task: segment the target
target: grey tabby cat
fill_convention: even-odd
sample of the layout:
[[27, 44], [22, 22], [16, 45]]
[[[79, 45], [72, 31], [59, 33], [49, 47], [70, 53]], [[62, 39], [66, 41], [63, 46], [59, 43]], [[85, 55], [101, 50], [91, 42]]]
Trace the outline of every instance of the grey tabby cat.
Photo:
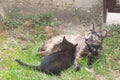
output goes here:
[[90, 30], [84, 35], [86, 36], [78, 35], [80, 34], [75, 35], [77, 34], [73, 35], [59, 35], [54, 37], [50, 39], [44, 44], [42, 46], [39, 50], [39, 51], [38, 55], [45, 56], [57, 51], [59, 51], [59, 46], [58, 46], [59, 44], [62, 40], [63, 36], [65, 36], [67, 40], [75, 45], [75, 44], [79, 44], [78, 45], [76, 49], [76, 54], [74, 62], [74, 66], [76, 71], [80, 69], [79, 60], [80, 57], [88, 57], [88, 63], [86, 64], [91, 65], [92, 65], [94, 61], [95, 58], [99, 56], [102, 52], [103, 48], [103, 39], [106, 37], [107, 31], [105, 30], [98, 32], [95, 30], [94, 24], [93, 23], [90, 27]]

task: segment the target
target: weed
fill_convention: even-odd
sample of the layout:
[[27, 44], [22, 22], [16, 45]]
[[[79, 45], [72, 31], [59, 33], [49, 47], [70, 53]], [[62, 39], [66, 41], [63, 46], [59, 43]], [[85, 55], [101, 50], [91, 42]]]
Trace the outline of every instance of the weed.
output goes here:
[[118, 24], [114, 25], [116, 24], [114, 24], [110, 26], [110, 30], [113, 31], [114, 31], [114, 33], [120, 34], [120, 25]]
[[31, 16], [22, 16], [19, 14], [17, 9], [12, 9], [14, 10], [11, 10], [5, 18], [0, 19], [0, 23], [1, 21], [4, 25], [4, 27], [8, 29], [9, 28], [17, 28], [19, 26], [23, 26], [26, 21], [29, 21], [30, 23], [29, 27], [30, 26], [40, 26], [38, 27], [45, 26], [53, 26], [57, 23], [53, 20], [53, 16], [50, 14], [37, 15]]

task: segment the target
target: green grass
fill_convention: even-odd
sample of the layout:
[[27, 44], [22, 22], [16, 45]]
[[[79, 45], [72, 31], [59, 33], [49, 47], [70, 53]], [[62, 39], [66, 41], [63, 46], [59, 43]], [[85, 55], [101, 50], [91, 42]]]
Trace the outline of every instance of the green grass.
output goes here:
[[[99, 75], [106, 79], [107, 80], [115, 80], [117, 74], [115, 74], [113, 73], [117, 70], [120, 70], [120, 63], [117, 61], [120, 61], [120, 40], [119, 42], [120, 36], [118, 35], [114, 35], [105, 39], [104, 42], [104, 50], [102, 56], [93, 64], [92, 68], [88, 68], [88, 67], [86, 64], [86, 59], [83, 59], [80, 61], [81, 65], [81, 70], [80, 70], [76, 72], [75, 73], [73, 65], [71, 68], [70, 68], [64, 71], [62, 71], [61, 76], [47, 75], [43, 73], [29, 69], [28, 68], [19, 66], [15, 61], [16, 58], [22, 60], [22, 61], [30, 64], [34, 64], [35, 65], [40, 64], [41, 60], [41, 57], [37, 56], [36, 56], [39, 46], [43, 43], [43, 39], [39, 39], [42, 37], [38, 36], [35, 36], [29, 33], [26, 33], [26, 38], [27, 36], [29, 40], [29, 37], [32, 39], [32, 43], [29, 41], [24, 45], [25, 49], [24, 49], [19, 46], [18, 39], [14, 39], [16, 40], [11, 43], [8, 44], [4, 41], [6, 40], [4, 36], [0, 37], [0, 41], [2, 41], [2, 43], [0, 42], [3, 46], [0, 46], [0, 80], [97, 80], [98, 77], [97, 76]], [[27, 47], [28, 45], [28, 49]]]

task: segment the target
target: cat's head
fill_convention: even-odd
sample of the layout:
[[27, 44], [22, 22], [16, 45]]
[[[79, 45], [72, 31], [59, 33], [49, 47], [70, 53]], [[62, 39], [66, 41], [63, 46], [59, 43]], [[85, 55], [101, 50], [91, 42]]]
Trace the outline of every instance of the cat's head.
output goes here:
[[78, 44], [75, 45], [66, 40], [65, 36], [64, 35], [62, 42], [59, 44], [60, 48], [59, 46], [60, 49], [58, 50], [62, 51], [69, 50], [69, 51], [74, 50], [76, 50], [76, 47]]
[[90, 49], [97, 52], [97, 50], [98, 52], [100, 48], [101, 49], [104, 37], [105, 39], [107, 32], [106, 30], [105, 30], [97, 32], [95, 29], [94, 25], [93, 23], [90, 27], [90, 29], [85, 35], [85, 42], [88, 46], [88, 47], [92, 48]]

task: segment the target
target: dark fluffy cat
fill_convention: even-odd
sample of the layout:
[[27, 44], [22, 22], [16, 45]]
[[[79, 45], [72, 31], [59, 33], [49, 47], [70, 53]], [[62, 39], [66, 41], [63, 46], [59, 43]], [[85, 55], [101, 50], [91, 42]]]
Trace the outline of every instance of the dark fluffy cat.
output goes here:
[[29, 65], [25, 63], [24, 63], [21, 61], [17, 59], [15, 60], [22, 66], [26, 66], [30, 68], [33, 68], [34, 69], [45, 73], [48, 74], [60, 75], [60, 73], [61, 71], [66, 69], [70, 67], [73, 63], [75, 58], [75, 56], [76, 46], [79, 44], [74, 45], [66, 40], [65, 37], [64, 37], [62, 41], [59, 45], [59, 51], [53, 53], [49, 55], [42, 58], [41, 64], [37, 66]]

